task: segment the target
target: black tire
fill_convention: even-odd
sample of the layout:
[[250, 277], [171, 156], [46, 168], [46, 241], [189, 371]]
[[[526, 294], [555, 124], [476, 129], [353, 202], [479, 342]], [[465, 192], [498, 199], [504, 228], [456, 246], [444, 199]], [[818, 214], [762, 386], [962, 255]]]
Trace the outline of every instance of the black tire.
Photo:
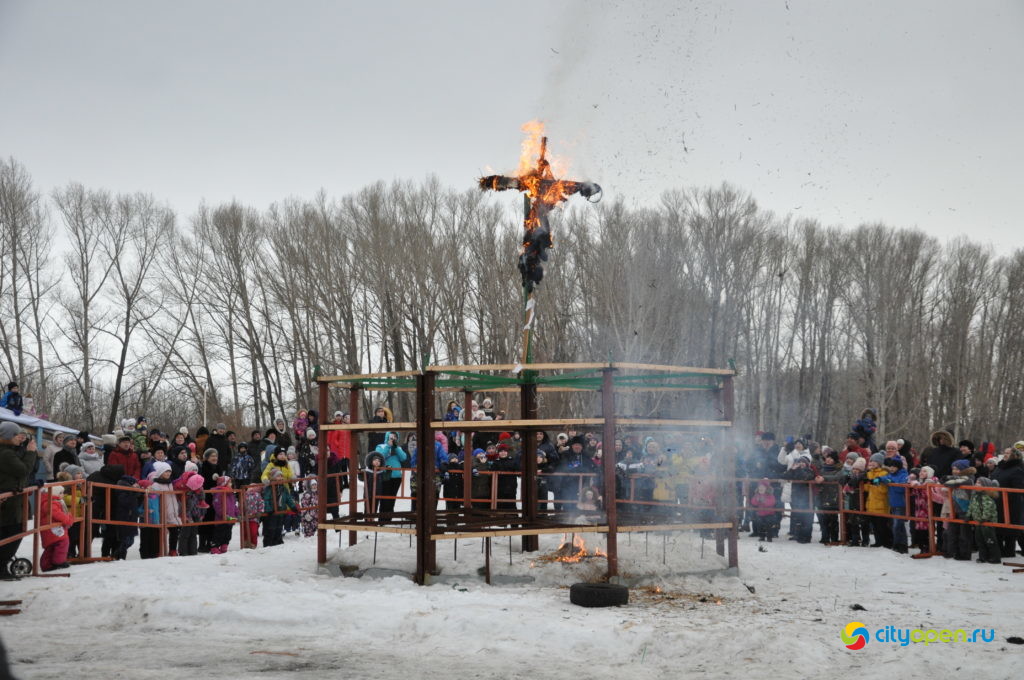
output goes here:
[[627, 605], [629, 600], [629, 591], [627, 587], [622, 585], [606, 583], [575, 583], [570, 588], [570, 603], [584, 607], [605, 607]]
[[31, 575], [32, 571], [32, 562], [25, 558], [15, 558], [10, 564], [9, 570], [14, 575], [20, 577], [25, 577]]

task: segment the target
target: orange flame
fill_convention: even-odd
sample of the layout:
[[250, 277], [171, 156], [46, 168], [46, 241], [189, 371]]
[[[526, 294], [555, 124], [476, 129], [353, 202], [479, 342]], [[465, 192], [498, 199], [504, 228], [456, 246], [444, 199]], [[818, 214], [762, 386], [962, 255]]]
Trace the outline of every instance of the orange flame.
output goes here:
[[584, 538], [580, 535], [574, 535], [571, 542], [563, 542], [556, 552], [555, 561], [566, 563], [580, 563], [583, 559], [599, 557], [607, 557], [607, 554], [599, 549], [596, 549], [592, 552], [588, 552]]

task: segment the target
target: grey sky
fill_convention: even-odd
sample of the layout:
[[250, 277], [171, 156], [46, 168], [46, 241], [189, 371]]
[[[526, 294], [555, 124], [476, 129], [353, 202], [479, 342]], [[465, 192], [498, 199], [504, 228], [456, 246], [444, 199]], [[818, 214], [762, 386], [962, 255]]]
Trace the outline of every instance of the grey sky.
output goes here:
[[74, 180], [115, 191], [151, 191], [188, 216], [203, 196], [212, 203], [236, 198], [261, 208], [286, 196], [310, 196], [322, 187], [336, 197], [380, 179], [438, 177], [447, 185], [468, 188], [479, 173], [514, 169], [524, 121], [545, 119], [554, 155], [569, 161], [572, 175], [601, 182], [608, 197], [652, 205], [666, 188], [731, 182], [751, 192], [765, 208], [851, 227], [866, 220], [920, 228], [942, 238], [963, 234], [1007, 249], [1021, 246], [1018, 200], [1024, 181], [1020, 158], [1024, 149], [1024, 2], [753, 0], [746, 2], [277, 2], [60, 2], [0, 0], [0, 154], [21, 160], [44, 190]]

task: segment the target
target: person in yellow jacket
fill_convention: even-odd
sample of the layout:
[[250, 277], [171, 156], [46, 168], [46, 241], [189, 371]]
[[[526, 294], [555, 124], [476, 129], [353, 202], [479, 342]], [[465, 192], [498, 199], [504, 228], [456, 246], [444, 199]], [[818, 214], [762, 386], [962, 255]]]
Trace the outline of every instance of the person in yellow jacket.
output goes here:
[[877, 453], [872, 455], [867, 465], [865, 490], [866, 489], [865, 511], [878, 514], [868, 516], [875, 537], [871, 547], [892, 547], [891, 520], [883, 515], [889, 514], [888, 486], [883, 484], [876, 485], [872, 484], [872, 480], [886, 476], [889, 472], [881, 465], [884, 460], [884, 454]]
[[271, 472], [278, 469], [282, 474], [283, 480], [287, 482], [292, 480], [294, 476], [291, 469], [289, 468], [287, 454], [285, 450], [279, 447], [275, 450], [269, 462], [264, 469], [261, 475], [261, 481], [265, 484], [269, 484], [271, 480]]

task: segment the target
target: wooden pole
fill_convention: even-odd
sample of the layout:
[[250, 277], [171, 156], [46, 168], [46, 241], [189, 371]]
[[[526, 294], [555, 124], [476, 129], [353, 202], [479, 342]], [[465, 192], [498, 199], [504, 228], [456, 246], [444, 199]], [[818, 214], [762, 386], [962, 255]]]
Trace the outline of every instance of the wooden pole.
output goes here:
[[[317, 543], [317, 554], [318, 564], [322, 565], [327, 563], [326, 548], [327, 534], [324, 524], [326, 520], [327, 488], [327, 460], [328, 456], [327, 435], [326, 431], [320, 430], [318, 437], [317, 476], [317, 516], [318, 520]], [[319, 413], [325, 418], [328, 408], [328, 394], [329, 384], [322, 381], [319, 385]]]
[[[521, 452], [522, 470], [521, 484], [522, 488], [522, 518], [529, 527], [536, 523], [538, 511], [537, 472], [537, 446], [536, 435], [539, 430], [529, 427], [522, 431], [522, 448]], [[533, 371], [524, 372], [524, 379], [529, 381], [521, 385], [521, 419], [526, 420], [533, 420], [537, 418], [536, 384], [532, 382]], [[521, 541], [523, 552], [534, 552], [539, 550], [539, 535], [523, 535]]]
[[[726, 431], [735, 442], [735, 429], [734, 420], [735, 412], [733, 376], [725, 376], [721, 390], [721, 394], [724, 417], [730, 424]], [[728, 563], [730, 568], [738, 568], [738, 526], [736, 506], [737, 502], [733, 501], [730, 505], [730, 519], [732, 526], [729, 531], [728, 542]], [[731, 472], [730, 477], [735, 479], [737, 470], [736, 453], [730, 454], [730, 460], [725, 461], [725, 469]], [[731, 484], [733, 494], [735, 492], [735, 485]]]
[[[463, 467], [463, 490], [464, 500], [463, 507], [465, 512], [470, 512], [472, 509], [472, 493], [473, 449], [472, 442], [473, 432], [470, 430], [462, 432], [463, 438], [463, 450], [464, 454]], [[463, 416], [468, 419], [472, 417], [472, 410], [473, 390], [466, 390], [464, 396], [464, 405]]]
[[427, 573], [436, 573], [436, 555], [434, 551], [435, 544], [431, 537], [436, 523], [436, 493], [434, 487], [434, 438], [431, 424], [433, 412], [434, 373], [423, 373], [416, 376], [416, 405], [417, 439], [419, 447], [417, 466], [413, 473], [417, 475], [416, 536], [417, 559], [415, 579], [418, 584], [425, 585]]
[[[358, 470], [360, 462], [359, 437], [357, 432], [351, 431], [350, 435], [349, 488], [349, 513], [350, 519], [357, 514], [358, 506]], [[358, 423], [360, 387], [354, 386], [350, 389], [349, 400], [350, 423]], [[354, 546], [357, 542], [357, 531], [348, 531], [348, 541], [350, 546]]]
[[604, 503], [608, 528], [607, 539], [607, 550], [608, 578], [616, 576], [618, 568], [617, 551], [617, 509], [615, 489], [615, 453], [614, 449], [615, 433], [615, 407], [613, 375], [615, 369], [605, 368], [602, 372], [602, 415], [604, 419], [604, 425], [602, 437], [602, 465], [604, 481]]

